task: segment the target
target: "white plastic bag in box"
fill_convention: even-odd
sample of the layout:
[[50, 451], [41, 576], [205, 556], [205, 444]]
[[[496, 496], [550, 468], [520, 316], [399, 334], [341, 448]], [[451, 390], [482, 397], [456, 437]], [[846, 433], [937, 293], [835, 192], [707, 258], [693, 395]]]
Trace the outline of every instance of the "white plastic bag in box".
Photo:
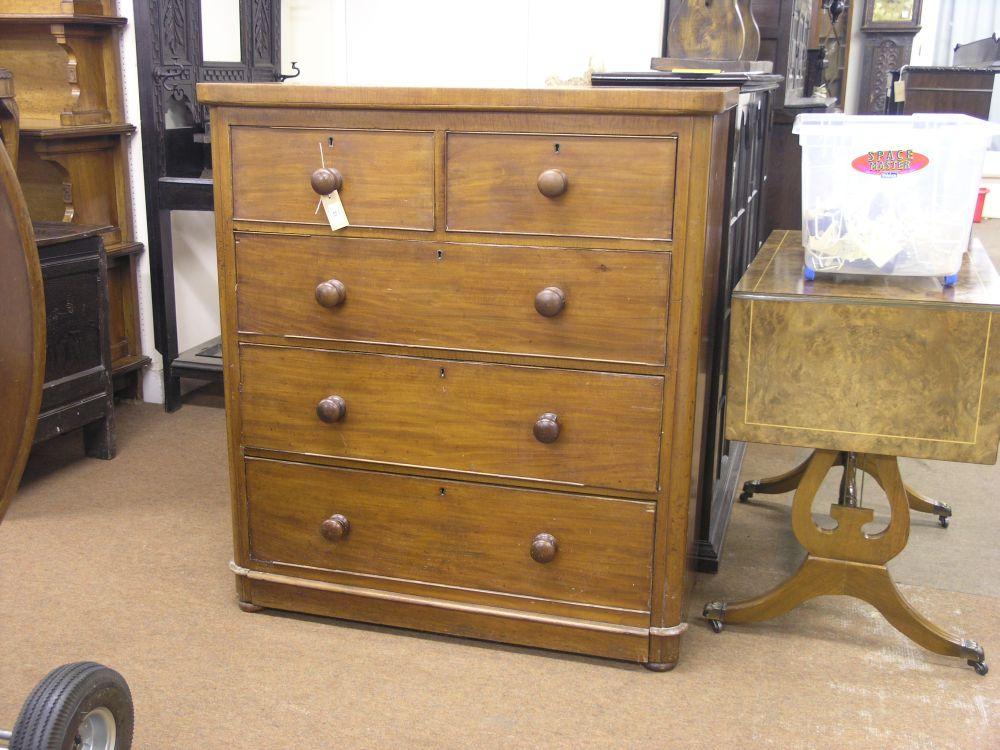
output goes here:
[[920, 114], [908, 116], [851, 116], [840, 114], [804, 114], [797, 116], [792, 131], [798, 134], [802, 148], [802, 227], [806, 267], [816, 272], [922, 276], [948, 276], [958, 272], [969, 239], [985, 150], [997, 126], [968, 116], [955, 114]]

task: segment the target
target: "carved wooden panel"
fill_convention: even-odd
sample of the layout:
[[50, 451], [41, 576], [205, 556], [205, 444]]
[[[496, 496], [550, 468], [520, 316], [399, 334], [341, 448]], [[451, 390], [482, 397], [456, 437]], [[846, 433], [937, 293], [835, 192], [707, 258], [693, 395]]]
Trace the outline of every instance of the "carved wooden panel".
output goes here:
[[151, 44], [154, 102], [153, 118], [158, 125], [157, 150], [160, 176], [171, 174], [165, 134], [165, 119], [172, 100], [185, 109], [196, 131], [208, 129], [207, 109], [197, 104], [195, 87], [198, 82], [245, 82], [277, 80], [280, 70], [280, 0], [240, 0], [242, 58], [240, 62], [205, 61], [203, 57], [202, 36], [201, 0], [149, 0], [149, 15], [152, 26], [148, 31]]
[[863, 63], [857, 114], [880, 114], [884, 113], [890, 71], [897, 70], [909, 62], [913, 38], [913, 34], [867, 34], [864, 41]]

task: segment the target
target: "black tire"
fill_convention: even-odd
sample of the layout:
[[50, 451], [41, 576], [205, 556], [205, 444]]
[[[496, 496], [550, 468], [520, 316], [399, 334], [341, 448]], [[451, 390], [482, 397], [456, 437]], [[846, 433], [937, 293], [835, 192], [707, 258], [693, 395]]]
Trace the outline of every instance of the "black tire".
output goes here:
[[61, 666], [51, 671], [33, 690], [25, 702], [14, 726], [10, 746], [11, 750], [74, 750], [80, 746], [77, 735], [81, 723], [88, 714], [99, 709], [106, 709], [114, 719], [115, 729], [114, 750], [127, 750], [131, 748], [134, 726], [134, 713], [131, 693], [125, 680], [117, 671], [92, 662], [79, 662]]

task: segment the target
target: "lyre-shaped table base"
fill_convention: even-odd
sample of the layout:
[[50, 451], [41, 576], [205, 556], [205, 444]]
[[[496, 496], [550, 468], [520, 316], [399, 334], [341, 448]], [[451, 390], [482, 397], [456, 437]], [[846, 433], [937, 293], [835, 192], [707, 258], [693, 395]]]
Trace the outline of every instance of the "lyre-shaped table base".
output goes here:
[[[936, 653], [963, 658], [981, 675], [987, 672], [983, 649], [976, 643], [950, 635], [919, 614], [904, 598], [889, 575], [885, 564], [904, 549], [909, 535], [909, 495], [902, 481], [896, 457], [868, 454], [855, 454], [829, 450], [816, 450], [802, 465], [786, 474], [767, 481], [775, 492], [795, 489], [792, 511], [792, 526], [796, 537], [808, 553], [800, 568], [791, 578], [759, 597], [738, 603], [714, 602], [707, 604], [703, 613], [718, 633], [724, 623], [746, 623], [763, 621], [783, 614], [811, 598], [827, 595], [853, 596], [871, 604], [896, 628], [918, 644]], [[873, 477], [887, 494], [890, 507], [890, 520], [886, 528], [875, 534], [866, 534], [861, 528], [873, 520], [874, 510], [857, 506], [854, 486], [856, 469], [861, 469]], [[845, 466], [840, 502], [831, 506], [831, 515], [839, 524], [832, 530], [821, 529], [812, 519], [812, 503], [824, 478], [834, 466]]]
[[[739, 498], [740, 503], [747, 503], [756, 494], [780, 494], [788, 492], [796, 488], [809, 462], [809, 458], [788, 472], [772, 477], [744, 482]], [[939, 524], [946, 529], [953, 512], [949, 504], [928, 498], [904, 483], [909, 508], [914, 511], [938, 516]], [[833, 466], [844, 466], [844, 453], [840, 452]], [[858, 467], [868, 473], [864, 466], [859, 463]]]

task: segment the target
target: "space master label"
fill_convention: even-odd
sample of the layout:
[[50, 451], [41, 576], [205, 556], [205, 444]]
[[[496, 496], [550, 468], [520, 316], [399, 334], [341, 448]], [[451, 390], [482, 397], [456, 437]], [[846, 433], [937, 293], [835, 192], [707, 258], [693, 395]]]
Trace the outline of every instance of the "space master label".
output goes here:
[[929, 162], [929, 157], [910, 149], [887, 150], [871, 151], [854, 159], [851, 166], [859, 172], [888, 178], [917, 171], [927, 166]]

